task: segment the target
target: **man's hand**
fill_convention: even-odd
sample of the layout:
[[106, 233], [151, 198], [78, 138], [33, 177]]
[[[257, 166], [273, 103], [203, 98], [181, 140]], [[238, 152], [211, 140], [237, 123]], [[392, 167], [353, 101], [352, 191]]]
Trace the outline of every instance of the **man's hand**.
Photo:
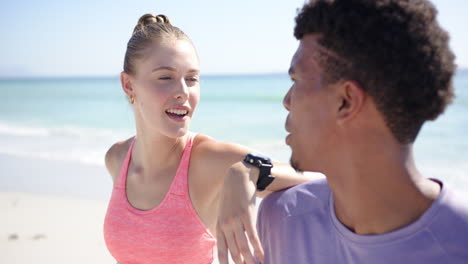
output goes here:
[[255, 222], [256, 182], [259, 172], [257, 167], [246, 165], [242, 162], [238, 162], [229, 169], [221, 192], [219, 213], [217, 227], [217, 232], [218, 258], [220, 264], [228, 264], [228, 251], [230, 251], [232, 258], [236, 264], [246, 263], [251, 264], [256, 264], [254, 256], [260, 261], [264, 262], [264, 253], [257, 232]]

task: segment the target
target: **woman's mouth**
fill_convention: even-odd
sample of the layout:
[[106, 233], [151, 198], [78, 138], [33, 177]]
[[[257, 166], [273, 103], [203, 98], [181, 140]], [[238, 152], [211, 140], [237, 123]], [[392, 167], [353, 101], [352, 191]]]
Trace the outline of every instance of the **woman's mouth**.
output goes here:
[[168, 109], [164, 112], [172, 119], [178, 121], [183, 121], [186, 119], [186, 115], [187, 117], [189, 111], [186, 109]]

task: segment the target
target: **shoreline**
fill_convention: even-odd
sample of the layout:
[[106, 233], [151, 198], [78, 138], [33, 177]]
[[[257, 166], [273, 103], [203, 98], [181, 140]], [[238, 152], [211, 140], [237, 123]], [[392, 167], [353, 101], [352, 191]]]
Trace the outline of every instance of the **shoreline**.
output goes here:
[[50, 195], [67, 198], [88, 199], [98, 200], [107, 202], [110, 197], [112, 190], [112, 180], [104, 165], [93, 165], [72, 161], [60, 161], [28, 157], [23, 157], [4, 154], [0, 154], [0, 168], [2, 168], [2, 176], [0, 179], [0, 192], [18, 192], [42, 195]]

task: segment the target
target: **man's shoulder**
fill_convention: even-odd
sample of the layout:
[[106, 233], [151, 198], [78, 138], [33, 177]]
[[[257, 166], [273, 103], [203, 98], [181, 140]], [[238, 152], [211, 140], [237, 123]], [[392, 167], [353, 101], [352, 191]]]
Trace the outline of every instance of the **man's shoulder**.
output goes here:
[[468, 234], [468, 194], [456, 192], [445, 186], [444, 187], [446, 190], [440, 195], [444, 195], [440, 198], [438, 218], [443, 224], [458, 225], [464, 227], [464, 231]]
[[467, 257], [466, 246], [468, 243], [468, 195], [454, 192], [445, 186], [443, 187], [447, 189], [443, 193], [438, 205], [438, 210], [431, 223], [429, 229], [441, 246], [443, 248], [450, 254], [450, 252], [460, 250], [466, 252], [464, 253]]
[[312, 211], [319, 212], [321, 208], [323, 210], [328, 209], [331, 191], [326, 180], [327, 179], [320, 179], [298, 185], [285, 190], [276, 192], [271, 194], [264, 199], [263, 200], [259, 210], [262, 211], [268, 212], [268, 214], [273, 213], [280, 217], [295, 216], [305, 214]]

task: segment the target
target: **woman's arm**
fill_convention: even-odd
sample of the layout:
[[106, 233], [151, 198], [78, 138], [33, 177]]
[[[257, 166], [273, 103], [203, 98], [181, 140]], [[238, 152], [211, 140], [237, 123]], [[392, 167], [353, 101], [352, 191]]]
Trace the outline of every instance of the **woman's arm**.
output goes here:
[[[220, 142], [204, 135], [198, 135], [194, 146], [191, 167], [199, 175], [203, 175], [207, 177], [202, 183], [209, 182], [218, 189], [218, 208], [216, 230], [216, 234], [218, 242], [218, 253], [220, 264], [228, 263], [228, 248], [235, 263], [255, 263], [253, 255], [262, 261], [263, 251], [257, 233], [255, 225], [255, 205], [256, 197], [263, 197], [274, 191], [283, 189], [321, 177], [321, 174], [299, 174], [286, 163], [275, 162], [271, 172], [276, 178], [263, 192], [256, 191], [256, 185], [260, 169], [242, 162], [243, 157], [254, 150], [235, 144]], [[254, 254], [251, 253], [250, 246], [252, 246]]]
[[[285, 189], [303, 183], [313, 180], [324, 178], [323, 174], [311, 172], [304, 172], [304, 173], [295, 171], [288, 163], [279, 162], [273, 161], [273, 167], [270, 173], [276, 178], [273, 182], [266, 187], [265, 191], [257, 191], [255, 196], [262, 198], [266, 197], [270, 193]], [[238, 177], [242, 170], [249, 173], [249, 178], [252, 184], [256, 184], [259, 174], [259, 169], [244, 163], [243, 166], [239, 164], [236, 164], [241, 171], [237, 172], [231, 172], [227, 177], [233, 176]]]
[[217, 229], [218, 251], [218, 256], [220, 264], [228, 264], [228, 249], [231, 253], [231, 256], [235, 263], [256, 263], [253, 256], [263, 262], [264, 258], [263, 250], [257, 234], [255, 223], [255, 196], [264, 197], [273, 192], [294, 186], [298, 184], [317, 179], [324, 178], [322, 174], [309, 172], [301, 173], [297, 173], [292, 167], [285, 163], [273, 162], [273, 167], [270, 173], [276, 178], [264, 191], [260, 192], [256, 190], [256, 184], [259, 174], [259, 169], [241, 161], [236, 163], [229, 168], [224, 180], [224, 184], [221, 193], [220, 207], [219, 211]]

